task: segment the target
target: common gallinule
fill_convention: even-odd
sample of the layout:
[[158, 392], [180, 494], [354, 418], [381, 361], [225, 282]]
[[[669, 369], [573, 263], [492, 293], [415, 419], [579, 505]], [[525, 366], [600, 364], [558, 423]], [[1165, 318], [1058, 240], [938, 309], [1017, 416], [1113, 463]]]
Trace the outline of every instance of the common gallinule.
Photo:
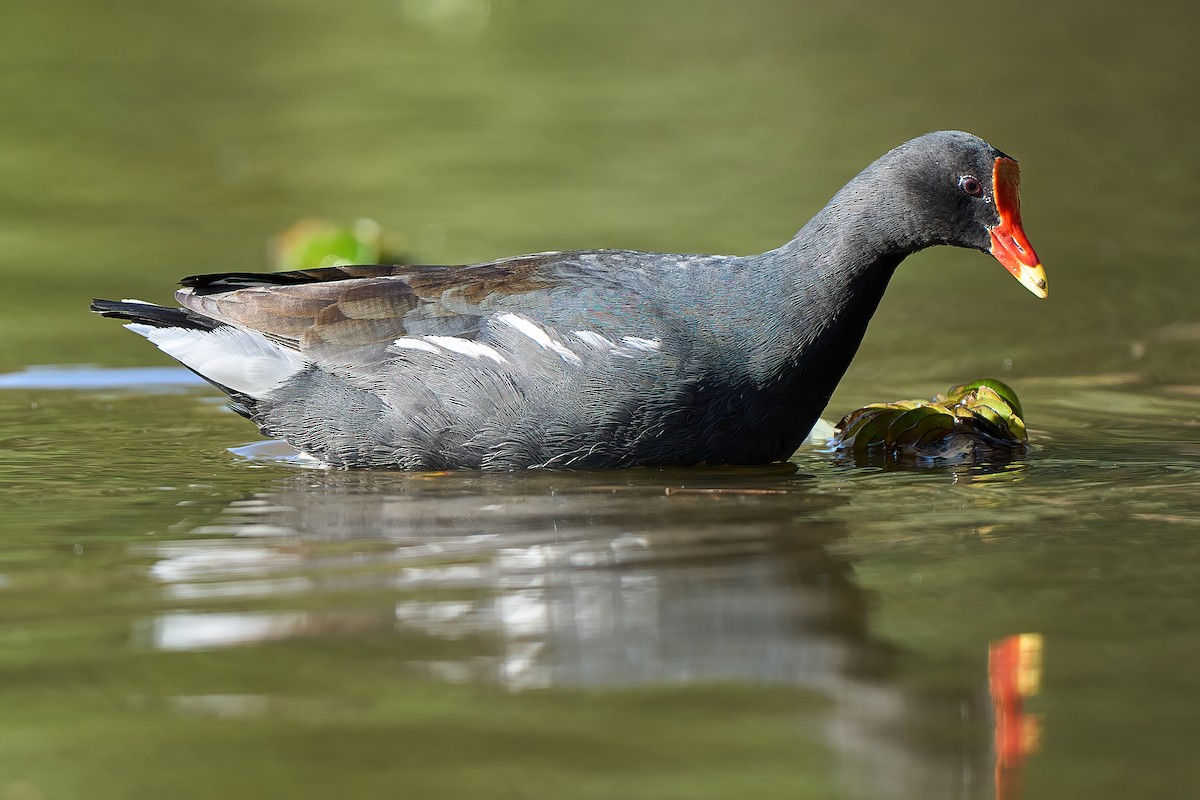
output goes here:
[[1046, 297], [1045, 273], [1020, 224], [1017, 162], [970, 133], [946, 131], [927, 134], [889, 151], [846, 185], [793, 239], [777, 249], [753, 256], [687, 255], [615, 250], [548, 252], [465, 266], [349, 266], [266, 274], [231, 273], [185, 277], [176, 296], [183, 309], [131, 301], [93, 301], [92, 310], [114, 317], [229, 395], [232, 407], [264, 431], [333, 466], [420, 469], [610, 468], [643, 465], [760, 464], [789, 458], [813, 426], [856, 351], [896, 266], [909, 254], [944, 243], [989, 252], [1035, 295]]

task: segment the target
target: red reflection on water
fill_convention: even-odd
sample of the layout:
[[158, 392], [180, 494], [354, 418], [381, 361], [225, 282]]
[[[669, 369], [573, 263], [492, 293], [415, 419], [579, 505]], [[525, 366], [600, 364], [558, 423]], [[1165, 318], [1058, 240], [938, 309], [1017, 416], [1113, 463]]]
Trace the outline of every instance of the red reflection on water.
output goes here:
[[1038, 693], [1041, 677], [1043, 642], [1041, 634], [1029, 633], [1009, 636], [989, 643], [989, 688], [994, 711], [995, 775], [995, 797], [999, 800], [1014, 800], [1020, 795], [1020, 776], [1026, 757], [1037, 751], [1040, 739], [1040, 717], [1025, 712], [1024, 699]]

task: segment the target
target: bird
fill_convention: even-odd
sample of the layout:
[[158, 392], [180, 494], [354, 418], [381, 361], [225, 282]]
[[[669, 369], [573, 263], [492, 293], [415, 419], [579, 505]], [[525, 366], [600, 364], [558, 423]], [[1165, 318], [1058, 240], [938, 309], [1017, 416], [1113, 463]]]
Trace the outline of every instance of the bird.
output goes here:
[[988, 252], [1034, 295], [1047, 297], [1046, 274], [1022, 227], [1017, 160], [963, 131], [938, 131], [914, 138], [884, 154], [846, 184], [791, 240], [772, 250], [748, 256], [655, 253], [616, 249], [543, 252], [466, 265], [351, 265], [268, 273], [218, 273], [185, 277], [172, 308], [134, 300], [93, 300], [91, 310], [117, 319], [228, 395], [230, 407], [273, 437], [332, 468], [381, 468], [424, 471], [619, 468], [765, 464], [789, 460], [814, 425], [849, 365], [894, 272], [906, 256], [939, 244]]

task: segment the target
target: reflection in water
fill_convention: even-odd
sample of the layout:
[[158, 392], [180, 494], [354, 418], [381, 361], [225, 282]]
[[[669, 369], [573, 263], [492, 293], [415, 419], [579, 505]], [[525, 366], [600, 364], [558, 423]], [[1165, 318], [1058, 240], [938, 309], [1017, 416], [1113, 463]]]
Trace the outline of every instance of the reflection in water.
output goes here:
[[1014, 800], [1020, 793], [1020, 775], [1025, 759], [1039, 748], [1041, 734], [1040, 719], [1025, 712], [1024, 698], [1037, 694], [1040, 687], [1043, 640], [1040, 634], [1019, 634], [992, 642], [989, 647], [989, 693], [993, 703], [995, 726], [994, 740], [996, 797]]
[[[759, 471], [527, 476], [409, 475], [303, 472], [267, 493], [230, 503], [213, 523], [192, 530], [196, 538], [153, 545], [143, 553], [154, 560], [149, 570], [174, 610], [159, 614], [137, 633], [148, 646], [168, 650], [217, 648], [305, 636], [392, 630], [404, 640], [407, 666], [443, 681], [495, 683], [513, 690], [552, 686], [593, 688], [733, 682], [801, 687], [828, 699], [828, 711], [818, 723], [842, 764], [843, 783], [858, 797], [982, 797], [990, 794], [992, 769], [989, 741], [992, 714], [981, 657], [979, 683], [953, 691], [918, 690], [901, 682], [894, 648], [870, 634], [867, 598], [856, 582], [852, 565], [831, 546], [847, 534], [843, 524], [821, 518], [836, 501], [808, 492], [804, 479], [781, 467]], [[353, 592], [355, 606], [348, 610], [277, 610], [283, 598], [304, 604]], [[270, 599], [271, 610], [228, 610], [230, 600]], [[221, 610], [203, 610], [213, 600]]]

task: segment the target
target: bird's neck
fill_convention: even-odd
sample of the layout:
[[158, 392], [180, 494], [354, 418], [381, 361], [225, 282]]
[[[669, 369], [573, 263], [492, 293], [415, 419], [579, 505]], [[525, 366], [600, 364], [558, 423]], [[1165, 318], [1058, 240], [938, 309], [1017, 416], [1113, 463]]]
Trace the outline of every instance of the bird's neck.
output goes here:
[[753, 355], [762, 360], [751, 368], [775, 389], [773, 393], [794, 417], [796, 446], [823, 410], [858, 349], [896, 267], [908, 255], [924, 247], [908, 233], [909, 220], [880, 204], [878, 197], [868, 198], [856, 180], [846, 187], [789, 242], [756, 258], [763, 277], [775, 284], [770, 344]]
[[892, 271], [907, 256], [932, 245], [902, 192], [894, 188], [895, 181], [881, 180], [877, 173], [890, 171], [889, 154], [870, 166], [838, 192], [789, 242], [764, 255], [788, 276], [801, 295], [828, 295], [846, 300], [875, 286], [882, 276], [884, 287]]
[[759, 257], [764, 272], [781, 287], [777, 313], [788, 322], [791, 340], [778, 342], [783, 350], [792, 349], [791, 358], [785, 358], [784, 369], [805, 365], [795, 363], [813, 352], [830, 352], [846, 363], [824, 365], [836, 372], [835, 383], [849, 364], [895, 270], [906, 256], [926, 247], [910, 215], [895, 206], [894, 199], [883, 195], [871, 179], [870, 169], [843, 189], [786, 244]]

